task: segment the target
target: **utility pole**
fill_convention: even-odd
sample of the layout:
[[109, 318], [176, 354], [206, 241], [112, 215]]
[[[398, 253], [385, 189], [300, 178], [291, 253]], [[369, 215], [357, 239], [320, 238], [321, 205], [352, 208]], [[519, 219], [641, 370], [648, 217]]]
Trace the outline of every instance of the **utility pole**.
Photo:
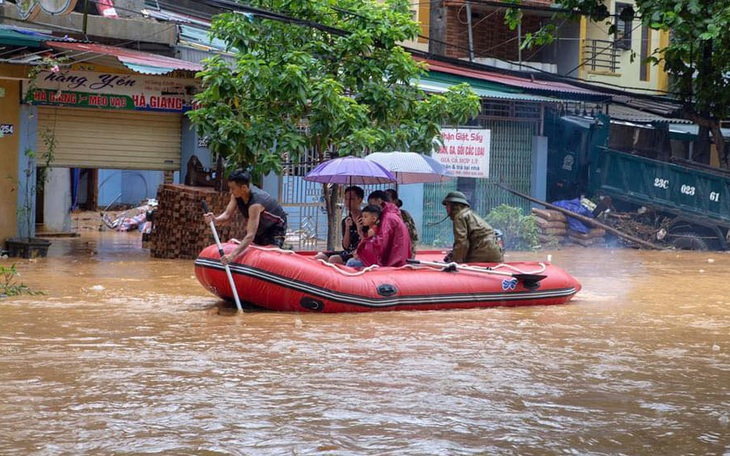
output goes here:
[[83, 17], [82, 32], [84, 36], [85, 38], [87, 33], [88, 12], [88, 0], [84, 0], [84, 8]]
[[446, 11], [443, 0], [430, 0], [429, 19], [428, 52], [432, 54], [444, 56], [446, 55], [446, 38], [445, 34], [446, 30], [446, 18], [445, 20]]

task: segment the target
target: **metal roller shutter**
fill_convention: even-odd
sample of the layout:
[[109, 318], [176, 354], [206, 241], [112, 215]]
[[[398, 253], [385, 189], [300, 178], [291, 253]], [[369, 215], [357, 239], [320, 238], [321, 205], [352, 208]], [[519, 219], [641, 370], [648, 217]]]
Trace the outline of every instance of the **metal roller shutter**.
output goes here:
[[50, 132], [55, 138], [55, 145], [53, 167], [69, 167], [109, 169], [162, 170], [179, 170], [181, 157], [181, 115], [176, 113], [157, 113], [138, 111], [124, 111], [89, 109], [48, 107], [40, 106], [38, 110], [38, 148], [41, 153], [45, 152], [46, 145], [42, 139], [43, 132]]

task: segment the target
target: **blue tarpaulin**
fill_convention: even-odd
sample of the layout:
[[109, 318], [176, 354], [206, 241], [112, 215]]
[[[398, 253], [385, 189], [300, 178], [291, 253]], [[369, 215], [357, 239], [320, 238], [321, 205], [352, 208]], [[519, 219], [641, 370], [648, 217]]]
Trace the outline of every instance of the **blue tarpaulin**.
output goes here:
[[[580, 198], [576, 198], [572, 200], [564, 200], [553, 202], [552, 204], [558, 207], [560, 207], [582, 216], [593, 218], [593, 213], [580, 203]], [[568, 217], [568, 228], [573, 231], [585, 234], [589, 232], [590, 228], [586, 227], [582, 222], [572, 217]]]

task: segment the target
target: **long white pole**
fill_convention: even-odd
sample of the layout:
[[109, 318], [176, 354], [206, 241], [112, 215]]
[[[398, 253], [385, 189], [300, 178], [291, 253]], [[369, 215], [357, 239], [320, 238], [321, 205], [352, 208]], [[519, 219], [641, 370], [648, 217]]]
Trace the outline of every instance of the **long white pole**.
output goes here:
[[[234, 297], [236, 305], [238, 312], [242, 312], [242, 307], [237, 290], [229, 265], [226, 262], [224, 265], [225, 269]], [[225, 253], [222, 247], [213, 219], [211, 219], [210, 226], [216, 242], [220, 256], [223, 257]], [[207, 204], [205, 200], [202, 200], [201, 203], [203, 207], [205, 214], [210, 212]]]

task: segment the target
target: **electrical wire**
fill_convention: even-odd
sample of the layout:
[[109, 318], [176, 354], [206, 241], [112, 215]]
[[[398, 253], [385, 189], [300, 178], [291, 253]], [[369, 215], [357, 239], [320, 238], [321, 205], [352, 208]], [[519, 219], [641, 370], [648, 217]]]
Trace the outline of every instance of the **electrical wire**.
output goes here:
[[[247, 6], [230, 0], [199, 0], [196, 2], [212, 8], [233, 12], [247, 12], [262, 18], [304, 26], [308, 26], [338, 36], [345, 36], [350, 35], [347, 31], [309, 20], [300, 19], [280, 13], [269, 10]], [[549, 75], [551, 79], [557, 79], [583, 83], [591, 85], [601, 85], [607, 87], [614, 87], [618, 89], [627, 89], [657, 92], [657, 90], [640, 87], [629, 87], [597, 81], [587, 81], [583, 79], [566, 76], [560, 76], [538, 69], [532, 69], [537, 72], [545, 75]], [[418, 37], [428, 41], [446, 45], [456, 49], [468, 51], [469, 49], [465, 47], [434, 39], [419, 34]], [[504, 4], [499, 2], [471, 0], [473, 3], [504, 8]], [[136, 39], [121, 43], [121, 46], [142, 41], [147, 38], [164, 32], [156, 32]], [[492, 68], [485, 65], [471, 63], [480, 69], [492, 71], [499, 71], [507, 73], [515, 73], [510, 71]], [[536, 10], [546, 10], [541, 7], [527, 7], [523, 5], [513, 5], [519, 9]], [[405, 47], [403, 48], [412, 53], [425, 54], [415, 49]], [[443, 57], [424, 53], [430, 58], [439, 60]], [[549, 8], [549, 12], [569, 12], [569, 10], [560, 10]], [[587, 59], [571, 72], [588, 63]], [[90, 61], [96, 57], [92, 57], [83, 61]], [[357, 15], [353, 11], [347, 13]], [[460, 59], [458, 63], [465, 64]], [[98, 0], [89, 0], [94, 3]], [[178, 9], [185, 10], [184, 6]], [[338, 8], [339, 11], [348, 12]], [[47, 25], [55, 27], [52, 23]], [[666, 94], [673, 93], [661, 91]], [[481, 50], [480, 55], [485, 54]], [[507, 41], [513, 41], [513, 38]], [[62, 53], [57, 55], [66, 55]]]

